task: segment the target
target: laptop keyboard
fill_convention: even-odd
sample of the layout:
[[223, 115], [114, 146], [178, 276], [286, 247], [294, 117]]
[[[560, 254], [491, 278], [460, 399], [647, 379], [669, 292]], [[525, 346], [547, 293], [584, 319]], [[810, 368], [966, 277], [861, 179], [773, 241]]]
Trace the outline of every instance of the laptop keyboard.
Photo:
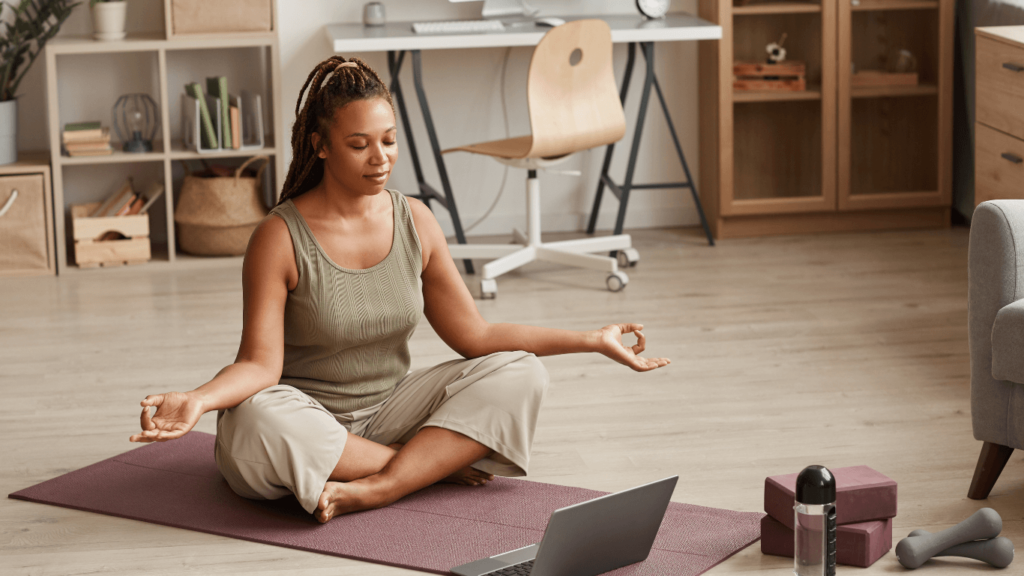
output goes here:
[[501, 569], [484, 574], [483, 576], [527, 576], [531, 573], [534, 562], [534, 560], [530, 560], [525, 562], [505, 567]]

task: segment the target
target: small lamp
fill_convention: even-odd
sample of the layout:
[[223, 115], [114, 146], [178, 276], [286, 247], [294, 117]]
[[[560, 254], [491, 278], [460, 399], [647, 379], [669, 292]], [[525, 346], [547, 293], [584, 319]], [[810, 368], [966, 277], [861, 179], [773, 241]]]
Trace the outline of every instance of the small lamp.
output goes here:
[[123, 151], [133, 153], [151, 152], [153, 149], [152, 142], [157, 130], [157, 106], [153, 99], [146, 94], [128, 94], [120, 97], [113, 107], [112, 112], [114, 129], [123, 144]]

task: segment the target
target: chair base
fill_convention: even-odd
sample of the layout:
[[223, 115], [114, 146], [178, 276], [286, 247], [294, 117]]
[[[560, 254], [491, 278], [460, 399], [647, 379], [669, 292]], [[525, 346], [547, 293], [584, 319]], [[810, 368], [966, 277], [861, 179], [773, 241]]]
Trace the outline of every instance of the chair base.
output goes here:
[[609, 256], [600, 256], [589, 253], [619, 251], [623, 265], [635, 265], [640, 256], [631, 245], [631, 237], [627, 234], [553, 242], [541, 242], [539, 186], [535, 169], [530, 169], [527, 185], [527, 229], [525, 233], [518, 230], [513, 231], [514, 244], [496, 245], [454, 244], [448, 246], [453, 259], [494, 259], [482, 267], [481, 298], [494, 298], [497, 292], [496, 277], [535, 261], [544, 261], [570, 266], [608, 272], [607, 289], [618, 292], [628, 284], [628, 276], [619, 270], [619, 260]]

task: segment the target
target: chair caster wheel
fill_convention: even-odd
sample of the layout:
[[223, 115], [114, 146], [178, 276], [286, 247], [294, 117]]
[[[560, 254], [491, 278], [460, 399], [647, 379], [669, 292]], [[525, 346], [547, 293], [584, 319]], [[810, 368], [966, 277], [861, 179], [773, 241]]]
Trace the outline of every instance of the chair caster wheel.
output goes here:
[[639, 261], [640, 257], [639, 252], [633, 248], [626, 248], [617, 252], [617, 260], [618, 266], [622, 268], [635, 267]]
[[618, 292], [625, 288], [629, 281], [628, 277], [624, 272], [616, 271], [608, 276], [606, 282], [608, 289], [613, 292]]
[[480, 281], [480, 295], [481, 299], [496, 299], [497, 289], [496, 280], [492, 279], [484, 279]]

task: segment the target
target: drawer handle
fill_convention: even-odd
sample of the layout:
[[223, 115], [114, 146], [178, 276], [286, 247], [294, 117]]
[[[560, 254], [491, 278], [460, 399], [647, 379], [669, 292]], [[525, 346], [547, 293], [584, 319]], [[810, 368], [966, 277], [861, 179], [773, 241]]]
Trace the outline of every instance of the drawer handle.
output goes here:
[[1001, 157], [1015, 164], [1021, 164], [1024, 160], [1021, 156], [1006, 152], [1001, 154]]
[[1020, 72], [1024, 71], [1024, 66], [1010, 62], [1001, 64], [1003, 68], [1010, 70], [1014, 72]]
[[9, 198], [0, 210], [0, 217], [4, 216], [14, 202], [17, 198], [19, 194], [18, 190], [14, 189], [11, 193]]

